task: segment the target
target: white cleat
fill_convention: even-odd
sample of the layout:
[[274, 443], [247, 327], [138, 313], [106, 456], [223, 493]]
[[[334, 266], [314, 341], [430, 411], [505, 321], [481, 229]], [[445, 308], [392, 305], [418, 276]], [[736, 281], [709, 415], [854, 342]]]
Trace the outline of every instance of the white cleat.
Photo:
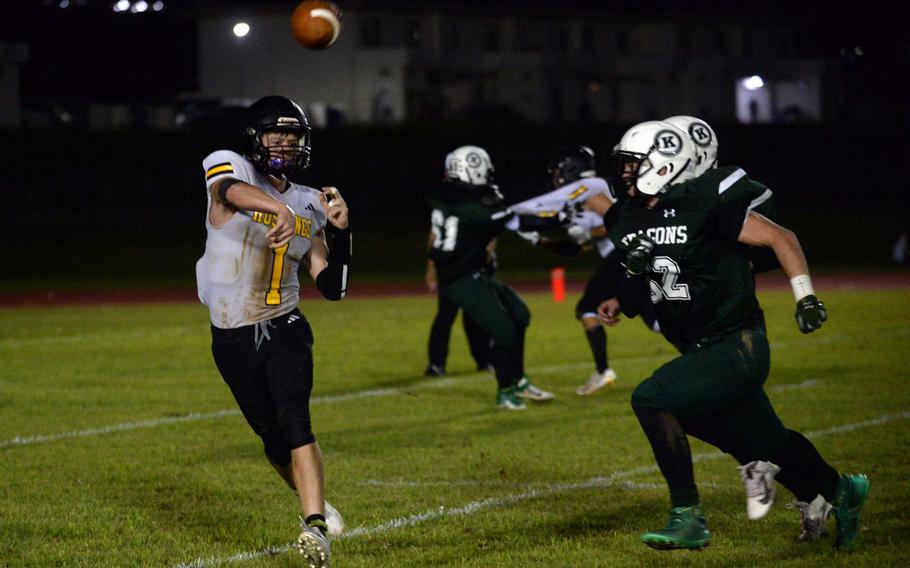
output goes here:
[[540, 402], [549, 401], [555, 398], [553, 393], [541, 389], [532, 383], [524, 376], [515, 386], [516, 390], [515, 395], [521, 398]]
[[763, 518], [769, 511], [774, 502], [776, 495], [776, 483], [773, 477], [780, 471], [780, 467], [770, 462], [764, 461], [753, 461], [737, 467], [740, 471], [741, 477], [744, 483], [746, 492], [747, 513], [749, 520], [757, 520]]
[[344, 532], [345, 526], [344, 520], [340, 512], [327, 501], [324, 501], [326, 517], [326, 523], [328, 527], [328, 536], [335, 537], [339, 536]]
[[796, 541], [803, 542], [814, 542], [818, 540], [823, 536], [827, 534], [827, 519], [832, 509], [832, 505], [827, 502], [821, 495], [817, 495], [815, 499], [809, 503], [799, 501], [795, 501], [787, 505], [788, 508], [795, 508], [799, 510], [801, 515], [801, 531]]
[[306, 560], [308, 568], [328, 568], [330, 565], [330, 548], [328, 540], [319, 529], [307, 526], [303, 526], [302, 531], [298, 537], [294, 546], [298, 551]]
[[604, 387], [604, 386], [613, 385], [617, 379], [616, 373], [610, 368], [608, 368], [602, 373], [594, 372], [586, 383], [576, 389], [576, 394], [582, 396], [587, 396]]

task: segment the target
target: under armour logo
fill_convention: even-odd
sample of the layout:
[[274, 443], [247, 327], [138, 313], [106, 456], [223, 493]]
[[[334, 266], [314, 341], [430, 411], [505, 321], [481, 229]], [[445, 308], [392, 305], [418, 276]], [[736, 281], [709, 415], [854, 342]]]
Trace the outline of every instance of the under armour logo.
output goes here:
[[676, 214], [675, 209], [667, 209], [663, 211], [663, 214], [666, 219], [667, 218], [676, 217]]

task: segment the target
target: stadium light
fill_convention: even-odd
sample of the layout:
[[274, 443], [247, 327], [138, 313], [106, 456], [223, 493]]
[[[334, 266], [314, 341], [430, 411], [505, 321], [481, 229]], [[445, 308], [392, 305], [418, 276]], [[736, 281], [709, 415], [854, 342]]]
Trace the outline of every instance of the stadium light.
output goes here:
[[162, 11], [165, 7], [165, 3], [160, 0], [156, 0], [152, 5], [152, 10], [156, 12], [158, 12]]
[[142, 13], [147, 11], [149, 7], [147, 2], [144, 0], [139, 0], [138, 2], [134, 3], [130, 9], [131, 12], [136, 13]]
[[239, 22], [234, 25], [232, 30], [235, 36], [239, 38], [245, 37], [250, 31], [250, 26], [245, 22]]
[[113, 4], [112, 8], [114, 12], [119, 13], [125, 12], [129, 10], [131, 6], [130, 0], [119, 0]]
[[67, 0], [60, 0], [58, 6], [62, 9], [69, 7], [71, 1]]
[[764, 82], [762, 78], [758, 75], [754, 75], [743, 80], [743, 85], [747, 90], [752, 91], [760, 89], [764, 86]]

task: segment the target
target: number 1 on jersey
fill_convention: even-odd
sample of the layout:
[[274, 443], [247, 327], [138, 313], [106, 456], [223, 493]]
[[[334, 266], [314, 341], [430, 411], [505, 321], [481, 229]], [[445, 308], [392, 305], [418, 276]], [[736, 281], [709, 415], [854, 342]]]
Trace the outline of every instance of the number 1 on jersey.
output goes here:
[[267, 292], [265, 303], [268, 306], [281, 305], [281, 295], [280, 288], [285, 255], [289, 247], [289, 243], [282, 246], [273, 250], [272, 269], [271, 271], [270, 286]]

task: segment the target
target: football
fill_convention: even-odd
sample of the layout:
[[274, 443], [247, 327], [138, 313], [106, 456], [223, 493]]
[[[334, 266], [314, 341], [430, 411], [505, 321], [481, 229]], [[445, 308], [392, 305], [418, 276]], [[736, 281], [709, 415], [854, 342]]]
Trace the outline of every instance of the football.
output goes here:
[[335, 43], [340, 35], [342, 15], [341, 11], [334, 3], [324, 0], [304, 0], [293, 12], [291, 18], [291, 27], [295, 38], [306, 47], [312, 49], [326, 49]]

